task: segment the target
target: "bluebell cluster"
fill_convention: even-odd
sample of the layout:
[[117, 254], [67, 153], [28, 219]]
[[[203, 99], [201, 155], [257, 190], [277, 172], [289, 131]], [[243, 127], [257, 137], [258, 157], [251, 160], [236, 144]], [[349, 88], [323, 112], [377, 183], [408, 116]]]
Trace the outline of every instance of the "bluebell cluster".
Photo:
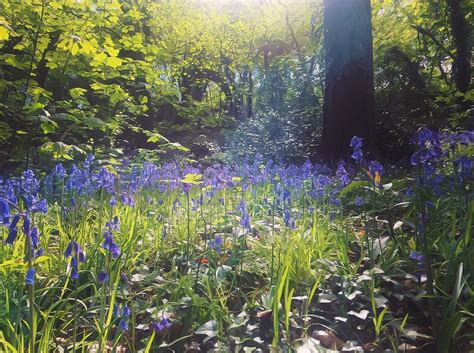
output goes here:
[[[139, 199], [159, 206], [164, 203], [163, 198], [155, 199], [146, 195], [156, 191], [162, 194], [175, 195], [172, 204], [173, 210], [184, 206], [179, 195], [184, 195], [194, 211], [211, 202], [217, 194], [220, 206], [229, 207], [220, 191], [239, 187], [238, 205], [228, 212], [235, 215], [244, 234], [253, 234], [253, 205], [244, 197], [247, 191], [253, 196], [257, 185], [266, 184], [272, 187], [275, 198], [263, 200], [264, 214], [270, 214], [274, 209], [282, 220], [286, 231], [297, 229], [301, 213], [291, 207], [302, 197], [319, 201], [327, 207], [330, 220], [334, 219], [338, 207], [342, 206], [341, 191], [354, 180], [364, 179], [379, 187], [385, 171], [379, 161], [366, 159], [361, 138], [354, 137], [350, 144], [352, 149], [351, 162], [340, 161], [333, 170], [325, 165], [307, 161], [302, 165], [279, 165], [271, 160], [265, 161], [258, 157], [253, 161], [236, 166], [216, 165], [204, 169], [199, 166], [181, 165], [177, 161], [159, 166], [149, 163], [137, 167], [125, 160], [121, 166], [115, 168], [98, 162], [89, 154], [81, 166], [73, 164], [67, 169], [60, 163], [40, 182], [31, 170], [24, 171], [20, 177], [0, 178], [0, 221], [5, 230], [4, 244], [14, 246], [23, 231], [27, 252], [25, 260], [29, 264], [24, 281], [29, 285], [34, 285], [36, 271], [33, 260], [43, 254], [39, 230], [35, 222], [35, 214], [48, 214], [48, 205], [58, 205], [61, 209], [61, 215], [67, 215], [75, 210], [89, 207], [91, 200], [97, 200], [110, 207], [111, 214], [104, 227], [100, 246], [112, 260], [121, 257], [122, 250], [115, 237], [120, 228], [119, 219], [112, 214], [117, 206], [135, 207]], [[407, 189], [406, 196], [412, 197], [416, 188], [427, 187], [437, 195], [447, 191], [455, 185], [466, 185], [473, 180], [473, 158], [465, 147], [474, 144], [474, 133], [470, 131], [456, 133], [448, 132], [442, 134], [423, 128], [418, 131], [412, 140], [416, 150], [410, 160], [420, 178]], [[64, 253], [67, 260], [70, 279], [79, 280], [79, 266], [86, 261], [85, 252], [75, 240], [70, 240]], [[114, 314], [119, 319], [119, 328], [125, 332], [128, 328], [127, 319], [131, 312], [126, 304], [115, 308]], [[207, 244], [216, 254], [222, 250], [224, 240], [218, 234]], [[167, 319], [152, 322], [153, 330], [160, 332], [170, 327], [172, 323]], [[98, 283], [107, 284], [109, 280], [108, 269], [106, 265], [97, 275]], [[358, 195], [348, 202], [359, 208], [365, 205], [364, 195]], [[186, 179], [187, 175], [202, 175], [197, 184]], [[420, 263], [422, 256], [413, 250], [409, 257]], [[164, 222], [163, 215], [157, 215], [157, 221]], [[420, 219], [419, 229], [423, 229], [423, 219]], [[308, 210], [313, 215], [314, 206]], [[423, 207], [431, 207], [427, 201]], [[163, 226], [163, 238], [167, 228]], [[148, 192], [140, 194], [141, 189]]]

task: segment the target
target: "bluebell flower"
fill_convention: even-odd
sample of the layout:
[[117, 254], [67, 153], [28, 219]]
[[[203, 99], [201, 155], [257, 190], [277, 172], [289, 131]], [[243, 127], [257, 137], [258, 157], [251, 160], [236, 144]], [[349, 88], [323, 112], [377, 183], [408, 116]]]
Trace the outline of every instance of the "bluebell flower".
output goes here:
[[166, 318], [163, 319], [159, 321], [152, 321], [151, 325], [150, 325], [153, 330], [157, 333], [159, 333], [165, 330], [166, 329], [171, 328], [172, 324], [170, 320]]
[[128, 324], [127, 319], [130, 314], [130, 308], [129, 310], [128, 306], [124, 305], [122, 308], [122, 316], [119, 323], [119, 328], [123, 331], [127, 331], [129, 328]]
[[6, 240], [5, 241], [6, 244], [13, 245], [16, 239], [18, 232], [16, 228], [12, 228], [14, 229], [9, 230], [9, 232]]
[[38, 180], [35, 176], [33, 171], [29, 169], [25, 171], [24, 171], [21, 176], [20, 186], [21, 192], [23, 196], [33, 195], [34, 196], [38, 193], [40, 184]]
[[104, 271], [103, 271], [99, 273], [98, 278], [99, 283], [103, 283], [109, 280], [109, 275]]
[[16, 227], [21, 217], [20, 214], [16, 214], [13, 218], [9, 226], [9, 233], [7, 238], [4, 242], [12, 246], [15, 241], [18, 233], [18, 232]]
[[90, 153], [89, 153], [86, 158], [86, 159], [83, 164], [83, 167], [87, 170], [89, 170], [92, 163], [95, 159], [95, 157]]
[[374, 177], [378, 174], [380, 176], [381, 176], [383, 172], [383, 168], [381, 164], [377, 161], [370, 161], [368, 165], [369, 170], [370, 174]]
[[4, 224], [8, 224], [10, 219], [10, 208], [8, 203], [6, 199], [2, 198], [0, 198], [0, 214], [2, 218], [2, 223]]
[[37, 227], [35, 225], [31, 230], [29, 234], [29, 235], [31, 242], [32, 246], [34, 249], [38, 248], [39, 242], [39, 232]]
[[345, 168], [345, 165], [343, 161], [341, 161], [338, 165], [336, 171], [336, 175], [339, 179], [342, 186], [344, 186], [350, 184], [350, 180], [349, 175]]
[[17, 225], [21, 217], [20, 214], [16, 214], [13, 218], [9, 226], [10, 231], [11, 230], [17, 227]]
[[459, 144], [470, 145], [474, 144], [474, 131], [463, 131], [465, 132], [461, 132], [458, 136]]
[[312, 170], [313, 166], [311, 162], [312, 161], [306, 160], [301, 169], [303, 177], [304, 178], [309, 178], [311, 175]]
[[74, 241], [70, 241], [64, 253], [64, 256], [67, 258], [73, 255], [79, 251], [81, 251], [78, 243]]
[[359, 162], [362, 162], [363, 158], [363, 153], [361, 149], [363, 144], [362, 141], [362, 139], [356, 136], [354, 136], [351, 141], [350, 144], [350, 146], [353, 150], [351, 157], [352, 158]]
[[125, 272], [121, 271], [120, 274], [120, 278], [122, 283], [124, 283], [124, 284], [128, 282], [128, 278]]
[[361, 161], [363, 160], [363, 153], [361, 149], [355, 149], [352, 154], [351, 157], [353, 159], [360, 162]]
[[219, 252], [220, 252], [223, 241], [221, 237], [220, 236], [216, 236], [213, 240], [210, 241], [209, 246], [212, 249], [218, 253]]
[[110, 228], [110, 230], [118, 231], [119, 227], [119, 220], [117, 216], [115, 216], [112, 221], [107, 221], [106, 223], [106, 227]]
[[113, 174], [102, 167], [99, 171], [99, 173], [94, 175], [93, 179], [95, 183], [94, 183], [96, 188], [98, 189], [102, 189], [106, 190], [109, 194], [114, 194], [115, 190], [115, 178], [114, 174]]
[[423, 258], [422, 254], [416, 251], [411, 250], [409, 254], [409, 258], [416, 261], [420, 263], [422, 262]]
[[85, 256], [80, 246], [77, 242], [73, 241], [70, 241], [68, 245], [64, 254], [65, 258], [71, 257], [71, 278], [73, 279], [77, 279], [79, 278], [78, 269], [78, 264], [85, 261]]
[[28, 216], [29, 215], [25, 215], [23, 223], [23, 228], [25, 235], [29, 236], [30, 234], [30, 220]]
[[285, 208], [283, 216], [285, 226], [287, 226], [289, 228], [293, 228], [295, 227], [295, 223], [294, 220], [291, 219], [291, 215], [289, 210]]
[[117, 201], [115, 197], [113, 195], [110, 199], [109, 203], [110, 207], [111, 205], [112, 207], [117, 205]]
[[126, 205], [132, 207], [136, 204], [135, 203], [132, 196], [129, 195], [125, 193], [122, 193], [121, 196], [121, 202]]
[[35, 269], [32, 267], [31, 267], [27, 270], [26, 277], [26, 285], [33, 285], [35, 281]]
[[44, 252], [43, 248], [39, 248], [34, 254], [33, 258], [36, 258], [41, 256], [45, 253]]
[[359, 197], [356, 197], [354, 202], [356, 206], [360, 206], [364, 205], [364, 198], [361, 196], [357, 196]]
[[291, 201], [291, 194], [289, 190], [287, 189], [286, 188], [283, 192], [282, 198], [283, 202], [287, 202], [290, 203]]
[[114, 303], [114, 305], [112, 313], [113, 317], [119, 317], [120, 315], [120, 308], [118, 304], [116, 303]]
[[250, 230], [251, 230], [250, 219], [250, 218], [249, 214], [245, 211], [246, 212], [242, 212], [242, 216], [240, 218], [239, 224], [244, 228]]
[[105, 250], [110, 252], [113, 258], [115, 258], [119, 256], [121, 252], [119, 247], [115, 242], [112, 233], [111, 233], [107, 231], [103, 234], [104, 239], [105, 239], [101, 246]]
[[76, 258], [77, 257], [72, 257], [71, 260], [71, 279], [77, 279], [79, 278], [78, 269], [78, 262]]
[[61, 163], [58, 163], [55, 167], [53, 173], [56, 176], [62, 179], [65, 175], [66, 174], [66, 170], [65, 169]]
[[123, 317], [127, 317], [129, 316], [131, 312], [128, 306], [126, 305], [125, 304], [122, 308], [122, 315]]
[[32, 212], [37, 212], [41, 213], [46, 214], [48, 210], [46, 199], [43, 199], [39, 201], [34, 203], [33, 203], [29, 209]]
[[351, 147], [354, 149], [358, 149], [362, 148], [363, 144], [362, 140], [363, 140], [362, 138], [355, 136], [351, 139], [350, 146]]
[[417, 147], [417, 151], [412, 155], [411, 160], [412, 165], [417, 165], [422, 164], [422, 165], [441, 157], [443, 153], [441, 148], [440, 135], [426, 128], [422, 128], [413, 135], [412, 141], [415, 145]]

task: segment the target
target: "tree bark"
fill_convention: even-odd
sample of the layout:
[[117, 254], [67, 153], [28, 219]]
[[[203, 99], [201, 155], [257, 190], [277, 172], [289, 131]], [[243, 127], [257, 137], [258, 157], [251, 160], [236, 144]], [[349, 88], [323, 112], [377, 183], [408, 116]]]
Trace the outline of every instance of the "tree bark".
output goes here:
[[323, 160], [332, 161], [348, 156], [350, 139], [356, 135], [363, 138], [365, 145], [371, 145], [373, 139], [374, 119], [373, 51], [372, 40], [371, 6], [369, 0], [324, 0], [324, 40], [326, 73], [323, 112], [323, 132], [320, 150]]
[[470, 73], [471, 71], [470, 61], [471, 57], [471, 49], [469, 44], [470, 30], [470, 26], [466, 18], [466, 12], [463, 6], [463, 0], [447, 0], [448, 10], [449, 8], [451, 30], [453, 37], [456, 50], [453, 63], [453, 73], [456, 90], [463, 93], [467, 92], [469, 89], [471, 77]]

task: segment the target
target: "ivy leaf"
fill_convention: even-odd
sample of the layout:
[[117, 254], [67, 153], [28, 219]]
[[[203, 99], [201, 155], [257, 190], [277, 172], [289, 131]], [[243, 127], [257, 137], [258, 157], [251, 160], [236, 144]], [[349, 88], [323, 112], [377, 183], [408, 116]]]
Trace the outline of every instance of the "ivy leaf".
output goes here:
[[195, 334], [200, 335], [206, 335], [207, 337], [205, 341], [218, 335], [218, 325], [217, 321], [213, 320], [210, 320], [198, 328], [195, 332]]

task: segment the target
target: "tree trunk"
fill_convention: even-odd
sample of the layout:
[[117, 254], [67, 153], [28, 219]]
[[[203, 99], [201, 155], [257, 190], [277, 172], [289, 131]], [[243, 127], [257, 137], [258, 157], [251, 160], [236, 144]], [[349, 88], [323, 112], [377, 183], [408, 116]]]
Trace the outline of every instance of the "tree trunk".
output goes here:
[[373, 137], [374, 121], [373, 51], [372, 42], [371, 6], [370, 0], [324, 0], [324, 27], [325, 66], [326, 64], [323, 116], [323, 134], [320, 149], [323, 159], [327, 161], [334, 161], [348, 156], [350, 139], [355, 135], [364, 138], [365, 145], [371, 145]]
[[471, 76], [470, 75], [471, 68], [470, 64], [471, 50], [469, 44], [470, 30], [470, 26], [465, 17], [466, 16], [466, 12], [463, 7], [463, 0], [447, 0], [448, 10], [449, 8], [451, 29], [456, 49], [453, 65], [453, 73], [456, 90], [463, 93], [467, 92], [469, 89]]

